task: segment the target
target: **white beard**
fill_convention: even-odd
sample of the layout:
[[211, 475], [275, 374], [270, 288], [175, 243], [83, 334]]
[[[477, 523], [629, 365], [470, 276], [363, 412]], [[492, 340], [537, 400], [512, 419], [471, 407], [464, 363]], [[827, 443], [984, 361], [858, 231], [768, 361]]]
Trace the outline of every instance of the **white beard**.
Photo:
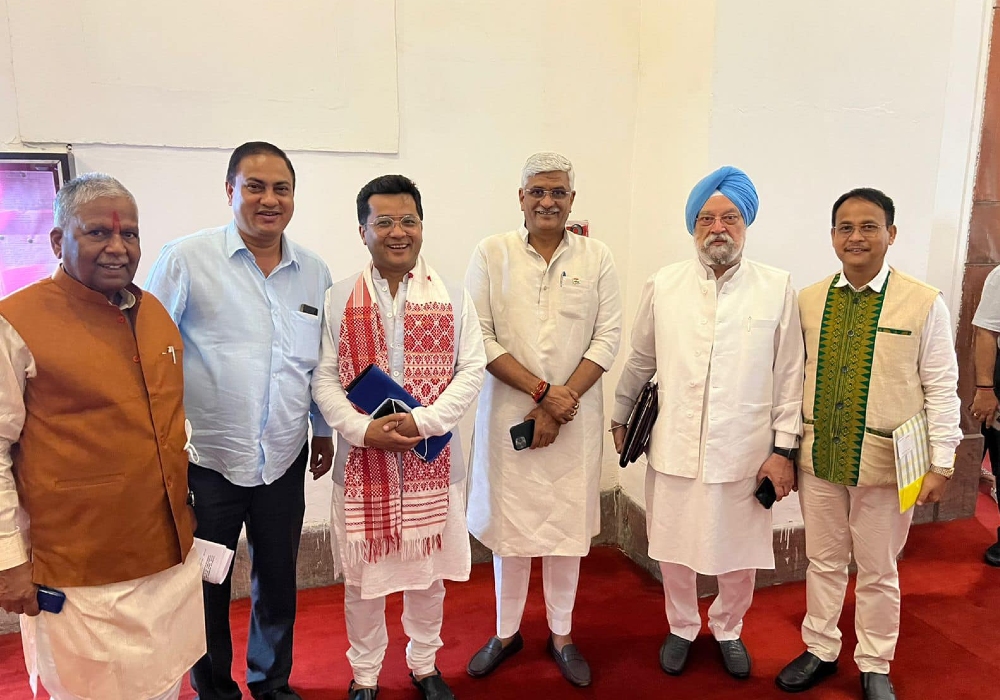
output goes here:
[[[697, 253], [701, 261], [708, 266], [728, 266], [738, 261], [742, 253], [743, 245], [739, 244], [727, 233], [709, 235], [701, 247], [696, 246]], [[712, 243], [720, 240], [726, 241], [724, 246], [713, 246]]]

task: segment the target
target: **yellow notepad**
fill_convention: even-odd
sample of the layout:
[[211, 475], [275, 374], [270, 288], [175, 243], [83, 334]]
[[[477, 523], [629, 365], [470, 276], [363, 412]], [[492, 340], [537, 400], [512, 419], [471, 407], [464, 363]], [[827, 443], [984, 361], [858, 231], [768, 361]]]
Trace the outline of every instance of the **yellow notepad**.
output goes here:
[[914, 506], [921, 490], [923, 480], [931, 466], [928, 426], [925, 412], [921, 411], [894, 430], [892, 434], [895, 457], [899, 500], [901, 513]]

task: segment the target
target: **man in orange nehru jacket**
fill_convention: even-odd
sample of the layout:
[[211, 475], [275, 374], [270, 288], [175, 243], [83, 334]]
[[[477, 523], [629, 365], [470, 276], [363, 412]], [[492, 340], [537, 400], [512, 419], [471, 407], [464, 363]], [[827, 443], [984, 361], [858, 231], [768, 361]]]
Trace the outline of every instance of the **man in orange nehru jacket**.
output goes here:
[[[133, 197], [114, 177], [91, 173], [72, 180], [58, 192], [50, 243], [61, 264], [55, 274], [0, 301], [0, 608], [20, 614], [26, 662], [33, 686], [38, 678], [54, 700], [170, 700], [178, 698], [183, 675], [205, 651], [200, 565], [194, 548], [188, 498], [181, 336], [158, 299], [131, 284], [140, 256], [137, 206]], [[61, 612], [45, 604], [39, 615], [39, 601], [63, 598]]]

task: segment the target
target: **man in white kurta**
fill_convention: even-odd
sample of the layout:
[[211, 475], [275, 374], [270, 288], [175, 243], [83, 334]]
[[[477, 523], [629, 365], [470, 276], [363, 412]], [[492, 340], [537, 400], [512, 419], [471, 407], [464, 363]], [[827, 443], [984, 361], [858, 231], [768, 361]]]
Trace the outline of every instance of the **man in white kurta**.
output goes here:
[[[467, 581], [470, 570], [470, 549], [465, 517], [466, 470], [456, 426], [481, 389], [486, 361], [475, 307], [461, 285], [444, 282], [419, 254], [423, 233], [421, 196], [414, 183], [401, 176], [382, 176], [367, 184], [357, 196], [361, 236], [371, 252], [372, 262], [361, 273], [335, 284], [327, 293], [321, 359], [313, 380], [313, 395], [326, 420], [338, 433], [331, 518], [335, 568], [344, 574], [346, 623], [350, 647], [347, 655], [354, 674], [349, 697], [353, 700], [373, 700], [388, 640], [384, 614], [386, 596], [402, 590], [404, 599], [403, 626], [410, 640], [405, 654], [413, 682], [427, 700], [447, 700], [454, 697], [435, 665], [443, 616], [444, 580]], [[352, 521], [345, 483], [350, 483], [350, 455], [359, 451], [389, 454], [403, 482], [409, 475], [407, 460], [423, 469], [409, 451], [427, 437], [444, 435], [450, 431], [450, 473], [446, 473], [446, 505], [438, 511], [442, 522], [426, 547], [407, 547], [405, 521], [402, 542], [393, 540], [381, 553], [358, 554], [353, 536], [360, 521]], [[435, 346], [455, 348], [443, 369], [448, 377], [435, 401], [409, 413], [375, 419], [357, 410], [347, 398], [344, 369], [354, 358], [343, 355], [345, 310], [359, 289], [375, 306], [385, 337], [371, 339], [386, 350], [384, 371], [405, 388], [415, 366], [427, 370], [413, 345], [415, 336], [421, 336], [421, 322], [431, 318], [448, 325], [447, 337], [433, 338]], [[407, 499], [419, 499], [420, 494], [408, 493], [403, 483], [401, 506], [404, 520], [407, 516]], [[426, 509], [409, 515], [427, 518], [432, 511]], [[423, 311], [429, 308], [442, 311], [432, 317]]]
[[709, 629], [719, 644], [725, 670], [738, 679], [750, 676], [751, 658], [741, 640], [742, 620], [752, 601], [756, 568], [774, 568], [770, 512], [753, 495], [764, 477], [771, 479], [779, 499], [790, 493], [794, 478], [791, 456], [801, 430], [803, 351], [795, 294], [788, 273], [741, 257], [747, 228], [753, 221], [758, 207], [757, 193], [747, 175], [728, 165], [705, 177], [692, 191], [686, 210], [687, 228], [692, 234], [698, 257], [662, 268], [647, 281], [642, 292], [632, 334], [632, 348], [617, 388], [613, 419], [616, 447], [620, 452], [628, 417], [644, 384], [655, 374], [658, 378], [659, 414], [653, 428], [648, 454], [646, 497], [649, 556], [660, 563], [670, 632], [659, 652], [662, 670], [673, 675], [682, 673], [691, 643], [703, 627], [697, 604], [696, 574], [715, 575], [720, 593], [709, 610]]
[[[603, 398], [600, 377], [612, 365], [619, 346], [621, 314], [618, 280], [610, 250], [602, 242], [566, 232], [565, 226], [574, 197], [572, 164], [559, 154], [543, 153], [530, 157], [523, 170], [520, 197], [526, 226], [482, 240], [473, 255], [466, 282], [480, 317], [488, 362], [486, 379], [477, 412], [468, 517], [470, 531], [493, 552], [497, 610], [497, 633], [473, 658], [466, 670], [475, 677], [485, 676], [523, 646], [519, 629], [528, 590], [531, 557], [543, 557], [543, 583], [550, 631], [549, 650], [564, 676], [575, 685], [589, 685], [591, 672], [570, 636], [580, 560], [589, 550], [591, 538], [600, 531], [599, 490], [603, 443]], [[509, 429], [527, 419], [535, 420], [532, 449], [514, 450]]]

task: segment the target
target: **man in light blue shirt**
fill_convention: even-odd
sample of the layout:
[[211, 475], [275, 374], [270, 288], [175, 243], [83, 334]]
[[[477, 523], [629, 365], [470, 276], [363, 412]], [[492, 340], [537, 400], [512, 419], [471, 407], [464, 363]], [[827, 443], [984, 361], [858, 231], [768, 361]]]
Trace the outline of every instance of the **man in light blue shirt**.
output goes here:
[[[189, 482], [195, 498], [196, 536], [235, 549], [245, 523], [252, 566], [251, 620], [247, 654], [247, 684], [255, 700], [302, 700], [289, 686], [296, 601], [296, 560], [304, 513], [304, 477], [309, 453], [306, 442], [311, 414], [313, 433], [309, 466], [315, 480], [330, 470], [333, 455], [332, 432], [311, 401], [310, 382], [319, 357], [323, 302], [332, 281], [327, 265], [316, 255], [283, 235], [294, 209], [295, 170], [284, 152], [272, 144], [252, 141], [237, 148], [231, 156], [225, 186], [235, 219], [227, 226], [204, 230], [165, 245], [150, 273], [145, 287], [160, 299], [180, 329], [184, 345], [185, 407], [198, 460], [189, 466]], [[242, 694], [231, 673], [233, 651], [229, 623], [231, 573], [221, 585], [203, 584], [208, 652], [192, 669], [192, 684], [202, 700], [239, 700]]]

